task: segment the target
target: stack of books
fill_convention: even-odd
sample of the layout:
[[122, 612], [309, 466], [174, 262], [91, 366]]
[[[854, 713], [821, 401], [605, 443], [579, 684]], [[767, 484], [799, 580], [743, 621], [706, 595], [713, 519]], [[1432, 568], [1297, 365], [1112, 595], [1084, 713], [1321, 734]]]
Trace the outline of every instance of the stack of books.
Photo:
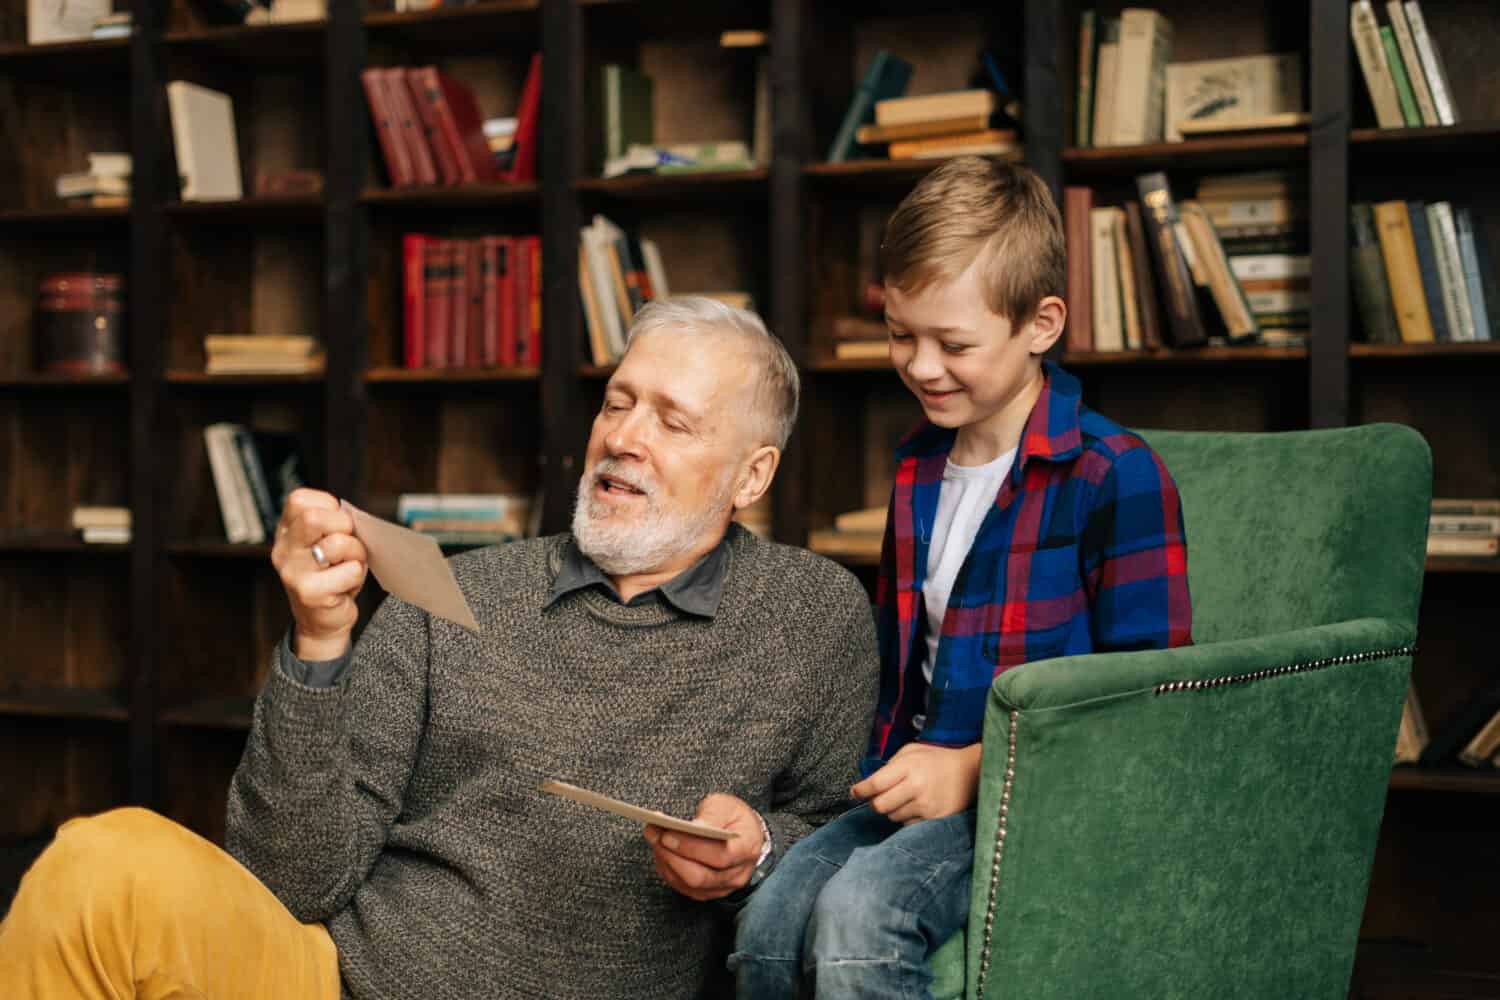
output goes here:
[[129, 37], [133, 31], [133, 17], [131, 11], [121, 11], [95, 17], [91, 34], [92, 39], [99, 39]]
[[361, 79], [391, 185], [398, 187], [498, 182], [518, 183], [535, 181], [537, 158], [536, 140], [540, 106], [541, 54], [534, 53], [523, 84], [506, 168], [498, 168], [475, 93], [467, 84], [438, 70], [435, 66], [371, 68], [362, 71]]
[[325, 359], [320, 343], [314, 337], [299, 335], [210, 335], [203, 338], [206, 361], [205, 371], [209, 374], [276, 374], [285, 375], [310, 374], [324, 371]]
[[1197, 186], [1196, 200], [1212, 224], [1260, 333], [1260, 343], [1275, 346], [1305, 346], [1310, 326], [1311, 286], [1308, 232], [1308, 198], [1303, 174], [1284, 171], [1267, 171], [1204, 178]]
[[92, 544], [125, 544], [131, 542], [131, 513], [128, 507], [79, 505], [73, 509], [71, 521], [73, 530], [81, 533], [82, 541]]
[[272, 539], [286, 498], [294, 490], [305, 485], [307, 474], [296, 436], [291, 433], [249, 428], [233, 421], [207, 425], [202, 432], [227, 540], [233, 543], [262, 543]]
[[1500, 500], [1492, 499], [1474, 500], [1434, 499], [1431, 506], [1427, 552], [1428, 556], [1494, 556], [1500, 553]]
[[875, 124], [860, 127], [856, 134], [857, 141], [864, 146], [885, 146], [887, 157], [893, 160], [942, 158], [966, 154], [1020, 158], [1021, 148], [1016, 130], [1012, 128], [991, 128], [988, 124], [1001, 107], [1001, 96], [993, 90], [973, 89], [927, 95], [886, 99], [875, 103]]
[[397, 521], [412, 530], [430, 536], [441, 545], [458, 546], [480, 546], [504, 543], [536, 534], [532, 515], [540, 509], [531, 497], [512, 494], [430, 494], [408, 493], [397, 497]]
[[1449, 125], [1459, 122], [1458, 110], [1439, 50], [1428, 29], [1418, 0], [1387, 0], [1388, 24], [1380, 24], [1371, 0], [1357, 0], [1350, 6], [1350, 33], [1379, 129]]
[[832, 321], [833, 353], [835, 358], [841, 360], [863, 360], [884, 362], [889, 360], [889, 330], [883, 322], [851, 316], [839, 316]]
[[88, 166], [84, 171], [61, 174], [56, 179], [56, 196], [72, 205], [88, 205], [96, 207], [124, 207], [130, 204], [132, 162], [130, 154], [117, 152], [89, 152], [87, 156]]
[[541, 237], [489, 235], [475, 238], [443, 238], [421, 233], [408, 233], [403, 236], [404, 300], [403, 365], [408, 368], [539, 367], [542, 347]]
[[668, 278], [656, 242], [621, 227], [602, 214], [596, 214], [590, 224], [580, 230], [579, 253], [579, 286], [591, 359], [596, 366], [616, 364], [625, 352], [625, 337], [635, 314], [646, 302], [669, 296]]
[[277, 24], [323, 20], [327, 18], [326, 0], [275, 0], [265, 6], [252, 6], [243, 23], [250, 25]]
[[879, 557], [886, 528], [887, 508], [883, 506], [847, 512], [835, 517], [833, 528], [810, 531], [808, 547], [812, 551], [835, 558], [855, 558], [871, 560]]

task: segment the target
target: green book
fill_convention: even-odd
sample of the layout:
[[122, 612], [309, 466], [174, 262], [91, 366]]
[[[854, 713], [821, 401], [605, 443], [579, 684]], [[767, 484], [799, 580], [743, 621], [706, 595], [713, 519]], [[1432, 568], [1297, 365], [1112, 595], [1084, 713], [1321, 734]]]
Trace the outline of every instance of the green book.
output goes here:
[[654, 143], [653, 80], [648, 76], [630, 67], [617, 64], [607, 64], [602, 69], [603, 115], [603, 146], [605, 162], [624, 156], [632, 144], [650, 146]]
[[913, 68], [910, 63], [882, 49], [875, 54], [862, 82], [858, 86], [849, 104], [839, 130], [829, 149], [827, 162], [838, 162], [858, 158], [863, 155], [857, 142], [857, 132], [860, 126], [874, 121], [876, 102], [904, 95]]
[[1092, 144], [1092, 129], [1095, 85], [1094, 74], [1098, 48], [1097, 13], [1092, 7], [1081, 12], [1079, 36], [1075, 132], [1075, 147], [1086, 148]]
[[1421, 126], [1423, 122], [1392, 27], [1386, 25], [1379, 28], [1379, 33], [1396, 90], [1403, 119], [1408, 127]]

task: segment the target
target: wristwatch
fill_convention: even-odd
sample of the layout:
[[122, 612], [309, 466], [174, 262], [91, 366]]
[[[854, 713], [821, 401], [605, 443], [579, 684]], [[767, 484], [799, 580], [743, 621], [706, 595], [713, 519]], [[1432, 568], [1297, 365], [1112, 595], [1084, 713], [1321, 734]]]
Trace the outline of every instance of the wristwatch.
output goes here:
[[768, 826], [763, 816], [757, 812], [757, 817], [760, 822], [763, 834], [763, 842], [759, 857], [749, 879], [744, 888], [748, 890], [756, 887], [768, 876], [771, 867], [770, 860], [773, 852], [771, 834]]

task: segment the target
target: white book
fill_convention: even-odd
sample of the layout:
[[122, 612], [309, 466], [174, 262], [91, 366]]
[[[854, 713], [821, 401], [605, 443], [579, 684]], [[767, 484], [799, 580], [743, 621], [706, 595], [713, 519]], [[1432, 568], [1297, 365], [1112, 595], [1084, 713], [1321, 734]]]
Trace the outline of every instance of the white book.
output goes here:
[[1422, 121], [1424, 126], [1435, 126], [1441, 124], [1425, 74], [1422, 70], [1420, 59], [1401, 0], [1387, 0], [1387, 11], [1402, 60], [1407, 70], [1407, 74]]
[[1110, 207], [1090, 209], [1093, 298], [1094, 350], [1099, 351], [1120, 351], [1125, 349], [1124, 333], [1117, 262], [1114, 239], [1115, 209]]
[[1476, 340], [1485, 341], [1491, 340], [1491, 320], [1483, 289], [1483, 281], [1478, 257], [1472, 212], [1466, 205], [1454, 209], [1455, 226], [1471, 310], [1474, 320]]
[[132, 159], [130, 153], [110, 152], [88, 152], [88, 174], [101, 177], [121, 177], [128, 178], [132, 173]]
[[[1101, 34], [1101, 40], [1098, 46], [1096, 61], [1092, 146], [1114, 145], [1112, 134], [1114, 111], [1114, 98], [1116, 91], [1115, 73], [1119, 46], [1118, 41], [1102, 41], [1105, 34]], [[1107, 22], [1113, 20], [1118, 28], [1118, 19], [1102, 18], [1101, 28], [1107, 27]]]
[[242, 182], [232, 100], [228, 95], [185, 81], [178, 80], [167, 83], [168, 100], [178, 169], [185, 179], [182, 191], [182, 201], [236, 200], [242, 197]]
[[610, 354], [617, 359], [623, 355], [625, 343], [625, 326], [622, 320], [612, 276], [612, 270], [605, 245], [606, 238], [595, 224], [581, 228], [581, 238], [585, 253], [588, 273], [593, 286]]
[[131, 528], [127, 527], [86, 527], [81, 530], [81, 537], [83, 542], [91, 544], [125, 544], [131, 542]]
[[1171, 22], [1156, 10], [1143, 8], [1127, 8], [1122, 11], [1119, 47], [1116, 57], [1112, 139], [1115, 144], [1143, 144], [1161, 142], [1164, 132], [1165, 74], [1172, 47], [1173, 34]]
[[[27, 42], [31, 45], [79, 40], [91, 37], [95, 19], [111, 14], [111, 0], [28, 0], [26, 7]], [[21, 12], [13, 8], [16, 15]]]
[[1452, 125], [1458, 122], [1457, 109], [1453, 100], [1444, 65], [1426, 26], [1424, 17], [1417, 0], [1406, 0], [1405, 7], [1406, 18], [1421, 61], [1421, 68], [1432, 94], [1433, 102], [1441, 125]]
[[1474, 320], [1464, 274], [1464, 267], [1459, 247], [1451, 203], [1444, 201], [1428, 204], [1425, 209], [1429, 222], [1435, 253], [1438, 258], [1445, 308], [1453, 340], [1470, 342], [1477, 339]]
[[1380, 128], [1399, 128], [1405, 125], [1398, 98], [1380, 38], [1376, 16], [1369, 0], [1355, 0], [1350, 9], [1350, 29], [1360, 67], [1367, 86]]
[[1310, 277], [1310, 254], [1256, 254], [1229, 257], [1231, 270], [1237, 280], [1244, 281], [1250, 280]]
[[652, 288], [654, 299], [664, 299], [670, 297], [668, 282], [658, 245], [652, 239], [642, 237], [639, 241], [645, 266]]
[[233, 468], [239, 464], [224, 424], [213, 424], [205, 427], [203, 433], [216, 493], [227, 540], [232, 543], [241, 543], [249, 541], [248, 530], [238, 498]]
[[1245, 293], [1246, 301], [1250, 311], [1253, 315], [1303, 311], [1309, 309], [1311, 304], [1311, 293], [1304, 290], [1295, 290], [1278, 289], [1261, 291], [1249, 291]]

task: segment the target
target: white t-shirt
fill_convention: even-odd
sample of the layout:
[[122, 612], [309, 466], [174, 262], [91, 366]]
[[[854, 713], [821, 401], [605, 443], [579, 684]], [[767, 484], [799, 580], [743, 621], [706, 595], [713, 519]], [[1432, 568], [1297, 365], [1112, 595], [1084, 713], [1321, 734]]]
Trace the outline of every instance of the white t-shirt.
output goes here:
[[[1015, 460], [1017, 450], [1013, 449], [994, 460], [981, 466], [959, 466], [948, 460], [944, 470], [928, 556], [927, 571], [923, 589], [925, 614], [927, 619], [926, 654], [923, 669], [927, 682], [931, 684], [939, 640], [953, 584], [978, 532]], [[925, 721], [925, 716], [917, 716], [912, 720], [919, 729]]]

